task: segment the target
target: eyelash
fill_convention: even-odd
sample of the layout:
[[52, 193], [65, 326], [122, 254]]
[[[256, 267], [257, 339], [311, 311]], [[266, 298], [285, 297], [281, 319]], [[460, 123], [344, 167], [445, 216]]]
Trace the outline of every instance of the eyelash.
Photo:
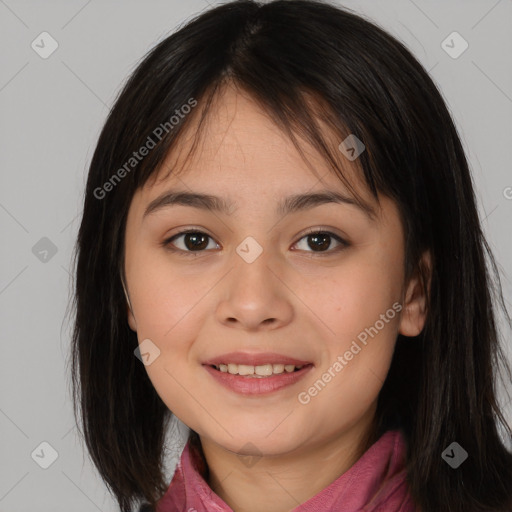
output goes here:
[[[302, 239], [315, 234], [320, 234], [327, 235], [341, 244], [339, 247], [333, 250], [321, 251], [316, 252], [314, 251], [305, 251], [312, 253], [311, 257], [316, 256], [328, 256], [341, 251], [350, 245], [349, 243], [338, 235], [329, 231], [316, 228], [307, 231], [296, 243], [300, 242]], [[172, 242], [180, 236], [193, 233], [194, 234], [202, 234], [213, 240], [213, 237], [197, 229], [186, 229], [175, 234], [171, 237], [163, 241], [161, 244], [167, 250], [177, 253], [186, 257], [192, 256], [195, 257], [201, 253], [208, 251], [205, 249], [198, 251], [192, 251], [180, 249], [172, 247]]]

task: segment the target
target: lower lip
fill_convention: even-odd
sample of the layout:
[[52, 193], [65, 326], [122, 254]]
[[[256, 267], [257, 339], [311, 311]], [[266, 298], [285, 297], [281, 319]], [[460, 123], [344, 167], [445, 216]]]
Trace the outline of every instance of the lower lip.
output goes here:
[[311, 363], [303, 366], [300, 370], [292, 372], [285, 372], [271, 376], [258, 378], [259, 377], [250, 377], [230, 374], [226, 372], [222, 372], [208, 365], [203, 365], [206, 370], [222, 385], [231, 390], [244, 395], [255, 395], [268, 394], [294, 384], [300, 380], [314, 367]]

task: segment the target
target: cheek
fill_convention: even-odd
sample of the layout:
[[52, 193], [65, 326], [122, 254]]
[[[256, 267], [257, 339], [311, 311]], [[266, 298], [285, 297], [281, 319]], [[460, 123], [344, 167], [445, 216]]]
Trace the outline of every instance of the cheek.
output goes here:
[[130, 275], [130, 287], [137, 325], [137, 335], [140, 344], [148, 338], [157, 347], [159, 354], [150, 365], [144, 367], [156, 391], [162, 400], [173, 413], [188, 425], [193, 424], [194, 417], [190, 412], [190, 396], [201, 396], [194, 380], [189, 377], [193, 374], [195, 361], [190, 361], [191, 348], [204, 322], [205, 308], [204, 296], [214, 283], [208, 284], [209, 279], [205, 278], [204, 273], [195, 276], [182, 274], [177, 266], [172, 267], [165, 259], [157, 255], [145, 254], [141, 251], [140, 255], [134, 255], [132, 262], [132, 271]]
[[[328, 383], [322, 391], [323, 397], [317, 404], [336, 403], [346, 411], [363, 411], [375, 400], [386, 377], [392, 358], [398, 330], [401, 306], [399, 302], [402, 276], [400, 255], [384, 251], [381, 246], [374, 251], [368, 251], [333, 273], [333, 279], [330, 293], [326, 294], [324, 302], [319, 295], [316, 303], [324, 303], [324, 320], [336, 335], [331, 337], [326, 355], [322, 360], [322, 373]], [[324, 410], [327, 417], [332, 413], [328, 410]]]
[[196, 308], [207, 291], [214, 283], [210, 285], [204, 272], [197, 272], [193, 275], [184, 273], [179, 265], [170, 265], [164, 255], [149, 251], [145, 252], [141, 251], [141, 254], [133, 259], [133, 270], [130, 282], [133, 296], [132, 302], [136, 315], [138, 333], [148, 337], [158, 339], [165, 345], [169, 344], [174, 339], [184, 339], [176, 334], [185, 327], [192, 328], [200, 322], [190, 323], [189, 318], [198, 313], [200, 308]]
[[[315, 293], [313, 304], [323, 304], [321, 317], [335, 334], [334, 338], [343, 344], [349, 340], [355, 338], [366, 328], [375, 324], [392, 306], [395, 302], [400, 300], [401, 280], [400, 266], [391, 261], [383, 261], [381, 254], [379, 258], [371, 257], [361, 257], [334, 271], [327, 290], [323, 292], [319, 288]], [[397, 316], [393, 309], [387, 317], [386, 325], [397, 326]]]
[[346, 429], [359, 420], [376, 400], [383, 385], [390, 367], [397, 335], [399, 314], [389, 301], [374, 299], [370, 305], [362, 293], [351, 303], [347, 303], [343, 314], [337, 318], [337, 332], [341, 333], [334, 342], [329, 343], [318, 372], [314, 379], [303, 388], [300, 401], [309, 412], [309, 417], [322, 418], [323, 427], [336, 431], [342, 423]]

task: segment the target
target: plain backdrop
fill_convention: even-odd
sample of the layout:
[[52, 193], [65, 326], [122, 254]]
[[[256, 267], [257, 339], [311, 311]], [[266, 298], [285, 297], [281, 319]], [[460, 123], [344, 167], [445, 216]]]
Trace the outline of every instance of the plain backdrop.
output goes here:
[[[210, 6], [205, 0], [166, 1], [60, 0], [46, 1], [0, 0], [0, 128], [1, 152], [0, 222], [3, 242], [0, 251], [0, 299], [2, 356], [0, 362], [0, 512], [86, 512], [118, 510], [84, 451], [74, 426], [67, 362], [71, 332], [64, 319], [70, 288], [71, 255], [79, 223], [87, 169], [101, 128], [118, 90], [144, 54], [186, 20]], [[472, 168], [484, 228], [499, 263], [508, 307], [512, 301], [512, 236], [512, 176], [510, 160], [512, 137], [512, 1], [508, 0], [438, 0], [343, 1], [339, 3], [369, 17], [404, 42], [426, 68], [440, 88], [457, 125]], [[180, 450], [175, 448], [186, 438], [187, 428], [178, 423], [176, 432], [181, 436], [168, 455], [168, 475], [170, 480]], [[503, 398], [509, 420], [512, 416], [508, 399]], [[507, 331], [506, 346], [510, 358], [511, 335]], [[45, 59], [41, 54], [52, 49], [52, 45], [59, 47]], [[50, 466], [45, 470], [42, 452]], [[453, 58], [467, 44], [467, 50]]]

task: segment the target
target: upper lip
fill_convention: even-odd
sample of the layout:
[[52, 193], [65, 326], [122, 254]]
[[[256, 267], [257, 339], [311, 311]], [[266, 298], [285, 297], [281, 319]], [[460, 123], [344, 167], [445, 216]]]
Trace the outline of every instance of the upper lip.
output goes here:
[[257, 366], [267, 364], [281, 364], [298, 366], [302, 365], [313, 364], [309, 361], [301, 360], [280, 354], [271, 352], [257, 353], [242, 352], [238, 351], [224, 354], [214, 357], [203, 362], [204, 365], [213, 365], [226, 364], [230, 363]]

